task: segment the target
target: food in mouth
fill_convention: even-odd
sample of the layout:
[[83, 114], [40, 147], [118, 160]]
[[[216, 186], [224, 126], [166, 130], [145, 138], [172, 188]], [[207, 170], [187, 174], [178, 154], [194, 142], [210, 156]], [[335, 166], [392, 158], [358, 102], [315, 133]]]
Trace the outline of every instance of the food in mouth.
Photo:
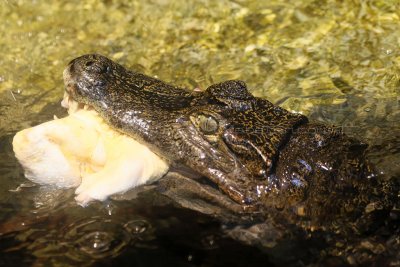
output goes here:
[[76, 200], [80, 205], [85, 206], [91, 201], [96, 200], [102, 201], [111, 195], [124, 192], [132, 188], [161, 178], [168, 170], [169, 166], [165, 161], [134, 139], [112, 129], [103, 120], [91, 107], [76, 103], [66, 92], [61, 105], [68, 109], [68, 116], [43, 123], [34, 127], [22, 130], [16, 134], [13, 140], [13, 147], [16, 157], [24, 169], [26, 179], [42, 185], [51, 185], [62, 188], [76, 187]]

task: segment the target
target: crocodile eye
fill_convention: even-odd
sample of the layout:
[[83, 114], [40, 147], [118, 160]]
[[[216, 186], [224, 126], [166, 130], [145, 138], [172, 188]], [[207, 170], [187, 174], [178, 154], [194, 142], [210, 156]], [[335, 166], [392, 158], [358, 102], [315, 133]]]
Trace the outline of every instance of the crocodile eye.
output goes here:
[[198, 123], [200, 128], [203, 133], [207, 134], [211, 134], [215, 133], [218, 129], [218, 123], [216, 119], [214, 117], [210, 116], [199, 115], [198, 118]]

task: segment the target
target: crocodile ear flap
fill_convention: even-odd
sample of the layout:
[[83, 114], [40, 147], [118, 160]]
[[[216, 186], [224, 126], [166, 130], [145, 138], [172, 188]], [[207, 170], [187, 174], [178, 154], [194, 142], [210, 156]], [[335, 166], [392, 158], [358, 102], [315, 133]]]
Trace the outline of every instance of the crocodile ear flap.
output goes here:
[[206, 94], [210, 97], [231, 107], [231, 108], [243, 110], [251, 109], [253, 103], [255, 98], [247, 89], [245, 82], [238, 80], [231, 80], [227, 81], [212, 85], [206, 89]]

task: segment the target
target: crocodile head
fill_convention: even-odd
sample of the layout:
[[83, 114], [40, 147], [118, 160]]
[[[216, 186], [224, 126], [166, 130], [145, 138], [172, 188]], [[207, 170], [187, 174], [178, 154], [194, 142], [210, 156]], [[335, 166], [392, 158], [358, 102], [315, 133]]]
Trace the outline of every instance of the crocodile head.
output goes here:
[[246, 208], [256, 206], [296, 209], [299, 215], [308, 218], [328, 218], [345, 211], [362, 213], [372, 195], [374, 179], [364, 179], [370, 170], [364, 158], [365, 145], [355, 143], [344, 135], [332, 132], [330, 127], [308, 122], [305, 116], [289, 112], [249, 93], [244, 83], [240, 81], [228, 81], [212, 85], [204, 91], [191, 92], [137, 72], [131, 71], [103, 56], [97, 55], [86, 55], [71, 61], [64, 73], [66, 92], [77, 101], [91, 106], [113, 127], [145, 144], [156, 153], [174, 164], [187, 167], [207, 178], [232, 199]]
[[149, 145], [155, 152], [174, 163], [183, 165], [205, 176], [215, 183], [234, 200], [242, 204], [251, 204], [272, 185], [268, 180], [273, 172], [280, 148], [287, 140], [293, 128], [307, 120], [304, 116], [294, 114], [273, 105], [266, 100], [257, 98], [250, 94], [243, 81], [228, 81], [213, 85], [201, 92], [190, 92], [145, 75], [129, 70], [101, 55], [85, 55], [71, 61], [64, 72], [66, 91], [77, 101], [92, 106], [115, 128]]

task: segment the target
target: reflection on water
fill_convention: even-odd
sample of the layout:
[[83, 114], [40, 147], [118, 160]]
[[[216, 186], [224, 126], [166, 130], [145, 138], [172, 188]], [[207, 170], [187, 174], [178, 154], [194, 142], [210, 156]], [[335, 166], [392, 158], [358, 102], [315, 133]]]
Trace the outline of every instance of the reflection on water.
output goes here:
[[[73, 199], [73, 190], [61, 190], [33, 185], [23, 178], [23, 172], [13, 156], [11, 141], [16, 131], [51, 119], [55, 113], [59, 117], [66, 115], [59, 105], [62, 95], [62, 71], [67, 62], [78, 55], [90, 52], [103, 53], [123, 64], [182, 86], [204, 88], [213, 83], [228, 79], [243, 79], [257, 96], [263, 96], [288, 109], [306, 114], [312, 118], [344, 127], [345, 132], [369, 142], [372, 161], [388, 176], [400, 177], [400, 92], [400, 53], [399, 49], [400, 7], [398, 1], [282, 1], [167, 1], [163, 0], [143, 1], [66, 1], [48, 2], [7, 0], [0, 2], [0, 133], [0, 262], [3, 266], [23, 265], [91, 265], [95, 263], [103, 265], [163, 265], [186, 266], [198, 265], [211, 266], [227, 264], [249, 266], [269, 263], [270, 258], [259, 249], [235, 241], [239, 236], [256, 234], [259, 225], [252, 226], [251, 231], [240, 231], [248, 226], [225, 225], [205, 215], [176, 207], [174, 203], [154, 192], [140, 194], [136, 199], [96, 203], [85, 209], [77, 206]], [[383, 248], [375, 240], [364, 240], [365, 251], [378, 251]], [[387, 239], [386, 248], [399, 248], [398, 236]], [[274, 247], [273, 237], [265, 234], [261, 247]], [[356, 257], [367, 257], [373, 252], [346, 258], [346, 263], [353, 264]], [[229, 237], [225, 235], [227, 227], [235, 229]], [[294, 248], [301, 255], [303, 243]], [[344, 240], [338, 247], [347, 245]]]

